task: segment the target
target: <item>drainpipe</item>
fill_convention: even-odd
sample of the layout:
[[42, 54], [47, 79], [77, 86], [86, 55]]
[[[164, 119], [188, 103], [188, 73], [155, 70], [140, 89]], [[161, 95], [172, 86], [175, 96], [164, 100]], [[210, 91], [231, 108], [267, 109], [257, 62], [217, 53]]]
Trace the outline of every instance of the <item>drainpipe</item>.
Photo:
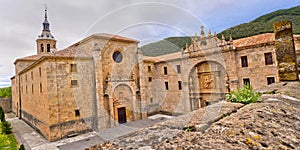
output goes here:
[[22, 104], [21, 91], [21, 85], [20, 78], [20, 74], [18, 74], [18, 76], [19, 84], [18, 82], [19, 86], [18, 84], [19, 90], [18, 89], [19, 93], [19, 107], [20, 105], [19, 110], [19, 119], [22, 119], [22, 111], [21, 107], [22, 109]]

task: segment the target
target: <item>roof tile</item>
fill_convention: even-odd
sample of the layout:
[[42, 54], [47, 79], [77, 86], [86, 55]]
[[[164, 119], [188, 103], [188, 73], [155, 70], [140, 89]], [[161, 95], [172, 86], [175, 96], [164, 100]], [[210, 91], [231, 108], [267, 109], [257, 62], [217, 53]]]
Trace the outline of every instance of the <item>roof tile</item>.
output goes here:
[[241, 47], [245, 47], [254, 45], [270, 43], [275, 41], [275, 37], [274, 33], [264, 33], [266, 34], [262, 34], [249, 37], [238, 39], [233, 41], [234, 46], [238, 48]]

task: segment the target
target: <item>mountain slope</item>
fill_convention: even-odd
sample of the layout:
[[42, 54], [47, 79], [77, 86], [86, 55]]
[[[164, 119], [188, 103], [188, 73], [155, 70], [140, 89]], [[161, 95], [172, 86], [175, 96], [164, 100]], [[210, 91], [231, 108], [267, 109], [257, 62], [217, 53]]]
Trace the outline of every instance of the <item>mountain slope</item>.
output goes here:
[[294, 34], [300, 34], [300, 6], [299, 6], [288, 9], [285, 9], [276, 11], [262, 16], [248, 23], [241, 24], [231, 28], [225, 30], [218, 34], [218, 38], [219, 36], [220, 38], [223, 33], [227, 39], [231, 33], [233, 39], [244, 38], [242, 37], [247, 37], [263, 33], [269, 33], [273, 32], [273, 23], [279, 21], [288, 20], [292, 21], [293, 25], [293, 30]]
[[169, 37], [157, 42], [152, 43], [142, 46], [141, 49], [144, 55], [149, 56], [157, 56], [171, 53], [178, 52], [179, 52], [181, 48], [185, 48], [187, 42], [189, 45], [191, 42], [191, 38], [193, 37]]

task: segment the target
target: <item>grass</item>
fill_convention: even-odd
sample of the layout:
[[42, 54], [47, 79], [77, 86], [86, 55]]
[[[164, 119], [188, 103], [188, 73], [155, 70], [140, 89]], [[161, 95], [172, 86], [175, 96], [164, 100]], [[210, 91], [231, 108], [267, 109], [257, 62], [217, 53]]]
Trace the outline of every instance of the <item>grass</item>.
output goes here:
[[13, 134], [0, 134], [0, 150], [18, 150], [18, 144]]

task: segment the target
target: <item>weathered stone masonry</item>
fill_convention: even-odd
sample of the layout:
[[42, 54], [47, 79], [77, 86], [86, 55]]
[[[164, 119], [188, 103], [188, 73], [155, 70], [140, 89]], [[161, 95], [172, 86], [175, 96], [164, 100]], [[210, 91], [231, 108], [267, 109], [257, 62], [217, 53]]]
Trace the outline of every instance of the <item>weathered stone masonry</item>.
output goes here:
[[[53, 141], [73, 135], [112, 127], [118, 124], [145, 118], [150, 115], [160, 112], [176, 115], [192, 111], [209, 103], [213, 103], [223, 99], [226, 93], [239, 87], [246, 83], [250, 83], [254, 89], [260, 88], [266, 85], [283, 80], [280, 74], [279, 50], [284, 50], [285, 46], [279, 47], [275, 40], [276, 34], [268, 33], [240, 39], [225, 41], [225, 38], [220, 39], [210, 33], [206, 35], [203, 27], [199, 37], [192, 39], [192, 44], [187, 46], [179, 52], [153, 57], [144, 56], [138, 47], [138, 41], [129, 38], [107, 34], [94, 34], [62, 50], [56, 50], [56, 41], [50, 30], [46, 13], [43, 25], [43, 31], [36, 41], [37, 45], [37, 55], [20, 58], [15, 61], [15, 75], [12, 79], [12, 111], [36, 129], [49, 140]], [[299, 50], [300, 41], [298, 36], [293, 37], [291, 33], [280, 32], [280, 36], [288, 37], [287, 39], [295, 39], [295, 44], [291, 41], [289, 47], [294, 47]], [[295, 54], [295, 49], [290, 48], [290, 54]], [[292, 63], [296, 64], [295, 59], [290, 59]], [[298, 75], [296, 70], [293, 75]]]

